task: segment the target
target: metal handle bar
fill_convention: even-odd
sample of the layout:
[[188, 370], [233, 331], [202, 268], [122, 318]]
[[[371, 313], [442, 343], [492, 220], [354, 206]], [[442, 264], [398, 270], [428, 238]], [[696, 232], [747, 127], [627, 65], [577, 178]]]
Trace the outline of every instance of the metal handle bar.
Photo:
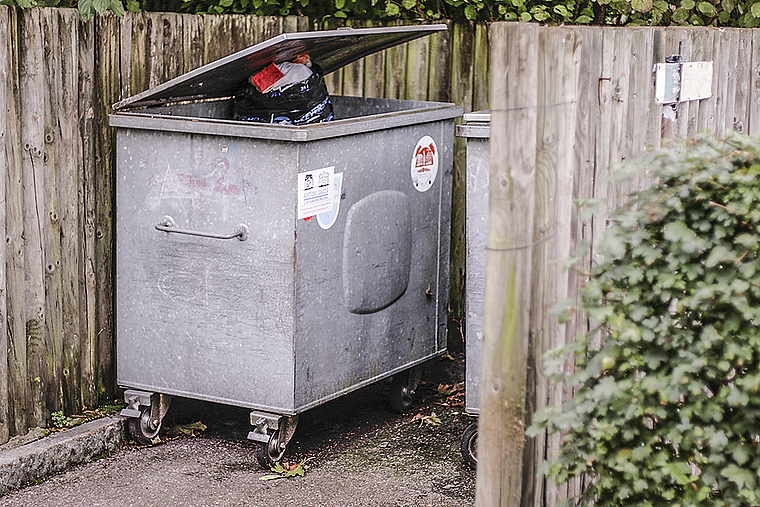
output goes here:
[[156, 229], [164, 232], [182, 234], [217, 239], [225, 240], [237, 238], [241, 241], [245, 241], [248, 237], [249, 233], [248, 227], [244, 224], [240, 224], [234, 232], [230, 234], [218, 234], [187, 230], [176, 228], [176, 224], [172, 218], [166, 215], [163, 222], [155, 225]]

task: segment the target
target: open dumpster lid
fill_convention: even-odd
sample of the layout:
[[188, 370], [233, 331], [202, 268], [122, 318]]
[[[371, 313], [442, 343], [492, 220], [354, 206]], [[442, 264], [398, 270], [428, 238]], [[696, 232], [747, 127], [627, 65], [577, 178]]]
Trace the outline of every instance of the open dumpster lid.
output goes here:
[[192, 100], [231, 97], [248, 78], [271, 63], [290, 61], [300, 54], [308, 54], [314, 62], [319, 64], [325, 75], [368, 55], [448, 28], [445, 24], [430, 25], [368, 28], [358, 29], [347, 27], [335, 30], [289, 33], [282, 34], [198, 68], [174, 79], [114, 104], [114, 110]]

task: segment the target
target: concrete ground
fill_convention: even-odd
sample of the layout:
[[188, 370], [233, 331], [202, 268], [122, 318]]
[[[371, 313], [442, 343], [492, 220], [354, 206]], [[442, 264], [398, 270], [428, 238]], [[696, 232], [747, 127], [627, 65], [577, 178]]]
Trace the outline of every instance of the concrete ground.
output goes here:
[[[0, 506], [16, 507], [93, 506], [114, 507], [139, 505], [172, 506], [258, 506], [271, 505], [326, 506], [461, 506], [474, 504], [475, 473], [464, 464], [459, 448], [461, 434], [473, 418], [463, 413], [461, 385], [451, 386], [462, 377], [458, 367], [448, 360], [441, 360], [428, 370], [413, 407], [407, 414], [399, 415], [389, 411], [387, 398], [389, 385], [383, 382], [350, 394], [304, 413], [284, 459], [292, 465], [305, 462], [306, 470], [303, 476], [263, 480], [274, 473], [260, 469], [255, 456], [256, 444], [246, 440], [248, 429], [247, 410], [176, 399], [165, 421], [167, 428], [200, 421], [208, 427], [201, 436], [166, 439], [164, 443], [150, 447], [126, 443], [96, 459], [50, 476], [37, 483], [8, 493], [0, 498]], [[0, 452], [0, 482], [7, 480], [3, 472], [3, 456]]]

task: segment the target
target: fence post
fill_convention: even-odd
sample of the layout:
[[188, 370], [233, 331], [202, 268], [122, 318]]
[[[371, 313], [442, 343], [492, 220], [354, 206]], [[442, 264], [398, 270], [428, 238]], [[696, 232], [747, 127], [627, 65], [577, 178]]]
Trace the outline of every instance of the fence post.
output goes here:
[[478, 467], [476, 491], [476, 506], [519, 506], [521, 501], [523, 460], [526, 375], [528, 348], [531, 263], [535, 186], [539, 29], [533, 24], [499, 23], [492, 26], [490, 98], [491, 116], [489, 219], [482, 374], [481, 381], [481, 413], [479, 421]]

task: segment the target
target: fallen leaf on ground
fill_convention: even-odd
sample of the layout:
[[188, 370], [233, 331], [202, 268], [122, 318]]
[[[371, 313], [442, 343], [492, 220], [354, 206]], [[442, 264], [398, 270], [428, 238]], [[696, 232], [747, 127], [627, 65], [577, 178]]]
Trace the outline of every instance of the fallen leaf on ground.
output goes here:
[[190, 437], [194, 437], [199, 436], [207, 429], [206, 425], [199, 421], [198, 422], [182, 425], [176, 425], [170, 428], [167, 433], [169, 437], [177, 437], [182, 435]]

